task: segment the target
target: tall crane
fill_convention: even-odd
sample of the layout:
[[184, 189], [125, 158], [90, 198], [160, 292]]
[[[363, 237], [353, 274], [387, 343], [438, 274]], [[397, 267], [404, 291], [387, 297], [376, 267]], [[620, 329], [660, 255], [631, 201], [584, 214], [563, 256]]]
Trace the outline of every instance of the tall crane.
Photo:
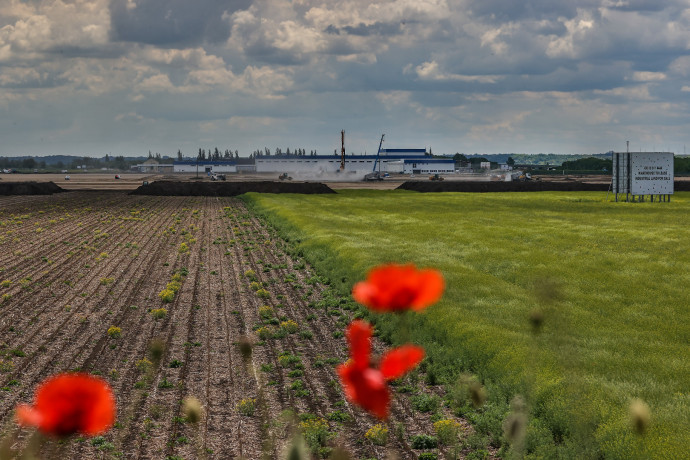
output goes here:
[[[379, 160], [381, 149], [385, 134], [382, 134], [375, 161], [373, 167], [372, 172], [365, 175], [364, 178], [365, 181], [379, 181], [383, 180], [380, 171], [380, 160]], [[379, 166], [379, 171], [376, 171], [377, 162]]]
[[380, 142], [378, 149], [377, 154], [373, 167], [372, 172], [376, 171], [376, 166], [378, 162], [379, 164], [379, 173], [380, 171], [380, 163], [379, 158], [381, 149], [385, 134], [382, 134]]
[[345, 146], [344, 148], [345, 140], [345, 131], [341, 129], [341, 156], [340, 171], [344, 171], [345, 167]]

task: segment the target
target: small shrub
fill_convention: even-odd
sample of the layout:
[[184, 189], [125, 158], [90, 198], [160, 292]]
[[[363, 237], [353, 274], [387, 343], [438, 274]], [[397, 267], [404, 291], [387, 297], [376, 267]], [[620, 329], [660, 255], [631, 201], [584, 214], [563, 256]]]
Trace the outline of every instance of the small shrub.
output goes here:
[[100, 279], [100, 284], [106, 286], [104, 285], [109, 285], [113, 283], [114, 282], [114, 278], [107, 278], [105, 277]]
[[437, 447], [438, 443], [438, 439], [436, 437], [422, 434], [423, 435], [416, 435], [411, 437], [411, 444], [414, 449], [429, 449]]
[[272, 337], [273, 333], [272, 329], [264, 326], [256, 330], [256, 333], [261, 340], [266, 340]]
[[274, 311], [272, 307], [266, 305], [259, 307], [259, 315], [262, 319], [267, 320], [274, 316]]
[[4, 303], [10, 300], [12, 296], [8, 293], [6, 293], [2, 295], [1, 299], [1, 303]]
[[256, 291], [256, 294], [259, 298], [266, 299], [270, 297], [270, 293], [266, 290], [262, 288]]
[[12, 282], [11, 281], [6, 279], [1, 282], [0, 283], [0, 287], [6, 288], [11, 286]]
[[435, 453], [427, 452], [423, 452], [425, 453], [421, 453], [418, 458], [420, 460], [436, 460], [438, 459], [438, 455]]
[[181, 286], [181, 283], [178, 281], [172, 281], [168, 283], [167, 282], [166, 289], [172, 291], [174, 292], [172, 293], [176, 293], [180, 290]]
[[160, 309], [155, 309], [151, 310], [151, 315], [152, 315], [154, 319], [160, 319], [164, 318], [167, 314], [167, 309], [163, 308], [158, 308]]
[[178, 253], [183, 254], [189, 252], [189, 246], [184, 242], [182, 243], [181, 243], [178, 249]]
[[365, 437], [370, 440], [374, 444], [380, 446], [384, 446], [388, 439], [388, 429], [381, 424], [377, 424], [371, 428], [366, 432]]
[[417, 410], [421, 412], [433, 412], [439, 408], [440, 402], [438, 397], [433, 395], [420, 394], [411, 398], [412, 400], [413, 407]]
[[334, 411], [327, 415], [328, 420], [339, 422], [347, 422], [351, 420], [352, 418], [348, 413], [337, 410]]
[[121, 327], [111, 326], [107, 331], [107, 333], [110, 338], [117, 339], [121, 337]]
[[238, 412], [242, 415], [247, 416], [253, 416], [255, 411], [255, 406], [256, 400], [252, 398], [246, 398], [248, 399], [243, 399], [238, 403], [237, 408]]
[[309, 339], [309, 340], [313, 338], [313, 334], [311, 331], [307, 330], [302, 330], [301, 332], [300, 330], [299, 336], [304, 339]]
[[174, 300], [175, 294], [175, 292], [171, 290], [166, 288], [159, 293], [159, 298], [165, 303], [170, 303]]
[[278, 360], [279, 364], [283, 367], [293, 367], [297, 364], [300, 363], [300, 358], [297, 356], [289, 354], [285, 354], [280, 356], [279, 356]]
[[261, 287], [261, 285], [259, 282], [253, 281], [250, 284], [250, 289], [254, 291], [258, 291]]
[[169, 367], [172, 368], [178, 368], [182, 367], [183, 363], [180, 361], [176, 359], [169, 363]]
[[280, 324], [280, 328], [284, 330], [290, 334], [292, 334], [296, 333], [299, 329], [298, 323], [292, 320], [288, 320], [281, 323]]
[[245, 271], [244, 276], [250, 280], [250, 281], [254, 282], [258, 280], [255, 271], [250, 269], [250, 270]]
[[324, 419], [316, 417], [300, 422], [299, 428], [308, 446], [314, 451], [315, 451], [324, 446], [330, 436], [328, 429], [328, 423]]
[[4, 373], [11, 372], [14, 368], [14, 364], [10, 361], [4, 361], [0, 358], [0, 373]]
[[440, 443], [447, 446], [454, 445], [457, 441], [458, 435], [462, 426], [456, 421], [447, 419], [445, 420], [441, 420], [434, 423], [434, 429]]

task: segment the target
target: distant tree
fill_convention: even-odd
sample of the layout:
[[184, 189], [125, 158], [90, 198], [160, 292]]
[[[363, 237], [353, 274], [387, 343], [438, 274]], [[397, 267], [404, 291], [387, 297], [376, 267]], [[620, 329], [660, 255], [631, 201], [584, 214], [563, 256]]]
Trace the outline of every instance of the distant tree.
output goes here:
[[562, 163], [561, 167], [565, 170], [584, 170], [599, 171], [603, 170], [612, 171], [612, 160], [608, 159], [601, 159], [592, 157], [588, 157], [572, 161], [567, 161]]
[[149, 149], [148, 155], [148, 159], [152, 159], [153, 157], [153, 156], [150, 150]]
[[506, 164], [510, 166], [514, 166], [515, 165], [515, 161], [512, 157], [508, 157]]
[[460, 164], [464, 164], [468, 163], [468, 159], [463, 154], [457, 153], [453, 156], [453, 158], [455, 163]]
[[290, 151], [289, 146], [286, 151], [286, 154], [289, 155], [290, 155]]
[[32, 158], [25, 158], [27, 159], [23, 159], [21, 164], [23, 168], [30, 169], [32, 169], [36, 167], [36, 161]]
[[183, 156], [181, 151], [179, 148], [177, 152], [177, 157], [178, 161], [182, 161], [183, 160]]
[[105, 156], [105, 161], [107, 164], [110, 160], [109, 156], [107, 153]]
[[235, 150], [235, 158], [238, 159], [239, 157], [239, 155], [238, 150]]

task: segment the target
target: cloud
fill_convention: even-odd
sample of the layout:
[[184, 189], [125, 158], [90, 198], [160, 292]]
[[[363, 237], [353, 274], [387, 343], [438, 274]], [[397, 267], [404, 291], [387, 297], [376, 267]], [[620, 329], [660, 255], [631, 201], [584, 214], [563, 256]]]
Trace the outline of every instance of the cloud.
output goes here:
[[208, 0], [111, 0], [109, 9], [111, 18], [113, 40], [142, 43], [168, 47], [178, 47], [193, 46], [205, 43], [217, 43], [226, 41], [230, 34], [230, 25], [226, 18], [236, 11], [246, 8], [250, 5], [250, 0], [230, 0], [226, 1]]
[[472, 82], [487, 84], [495, 83], [503, 77], [492, 75], [464, 75], [452, 74], [444, 72], [439, 68], [439, 64], [435, 61], [422, 63], [421, 65], [415, 67], [415, 71], [417, 75], [421, 80], [441, 81], [449, 81]]

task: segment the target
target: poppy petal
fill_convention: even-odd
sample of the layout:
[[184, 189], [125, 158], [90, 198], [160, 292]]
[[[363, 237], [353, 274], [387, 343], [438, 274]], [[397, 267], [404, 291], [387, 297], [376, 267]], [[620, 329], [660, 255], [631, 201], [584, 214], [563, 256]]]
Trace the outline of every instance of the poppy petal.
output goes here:
[[376, 267], [369, 272], [366, 280], [355, 284], [352, 293], [354, 299], [358, 302], [377, 312], [390, 312], [401, 311], [409, 309], [420, 310], [434, 303], [440, 299], [444, 288], [443, 276], [436, 270], [431, 269], [419, 270], [413, 265], [406, 265], [388, 264]]
[[364, 320], [356, 320], [351, 322], [346, 331], [346, 335], [350, 348], [350, 354], [355, 366], [363, 369], [369, 367], [371, 347], [371, 337], [373, 330], [372, 326]]
[[445, 283], [441, 273], [435, 270], [428, 269], [420, 272], [418, 277], [419, 289], [417, 295], [412, 305], [415, 310], [420, 310], [437, 302], [441, 297], [445, 287]]
[[17, 407], [17, 419], [20, 424], [37, 426], [44, 433], [56, 436], [68, 436], [77, 432], [87, 435], [96, 435], [107, 431], [114, 422], [116, 409], [115, 400], [109, 385], [103, 380], [87, 374], [59, 374], [44, 381], [37, 389], [33, 407], [22, 405]]
[[24, 404], [20, 404], [22, 405], [17, 406], [15, 415], [17, 422], [20, 426], [40, 426], [42, 418], [40, 413], [31, 408], [31, 406]]
[[425, 353], [423, 348], [412, 345], [405, 345], [386, 352], [381, 360], [379, 368], [383, 376], [387, 380], [393, 380], [401, 377], [418, 365], [420, 361], [424, 358]]

